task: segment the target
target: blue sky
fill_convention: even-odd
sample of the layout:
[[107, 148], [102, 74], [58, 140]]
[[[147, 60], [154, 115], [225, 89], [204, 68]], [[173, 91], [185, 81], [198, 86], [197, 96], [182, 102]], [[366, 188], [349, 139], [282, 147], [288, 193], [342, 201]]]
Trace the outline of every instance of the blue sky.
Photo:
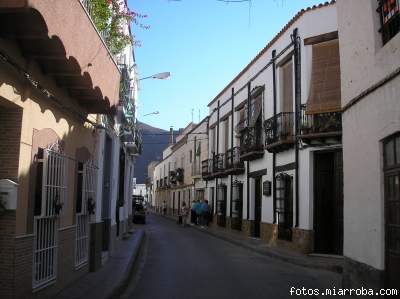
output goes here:
[[[225, 3], [214, 0], [128, 0], [129, 7], [139, 13], [149, 15], [143, 22], [151, 28], [147, 30], [132, 26], [135, 35], [142, 45], [134, 50], [141, 78], [160, 72], [169, 71], [173, 75], [167, 80], [155, 80], [151, 79], [140, 81], [138, 119], [158, 128], [168, 129], [171, 125], [176, 129], [184, 126], [192, 120], [191, 112], [194, 108], [194, 122], [198, 121], [199, 108], [201, 119], [208, 114], [207, 105], [235, 76], [300, 9], [322, 2], [307, 0], [252, 0], [250, 8], [248, 3]], [[142, 116], [153, 111], [160, 111], [159, 115]]]

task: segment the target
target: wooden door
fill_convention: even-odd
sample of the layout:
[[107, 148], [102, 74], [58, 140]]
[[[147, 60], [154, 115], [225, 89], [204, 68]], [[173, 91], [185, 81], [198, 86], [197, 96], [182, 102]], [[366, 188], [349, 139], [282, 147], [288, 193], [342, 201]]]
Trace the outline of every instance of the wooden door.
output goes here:
[[261, 177], [257, 177], [256, 179], [255, 177], [255, 194], [254, 213], [254, 232], [253, 236], [257, 238], [261, 237], [260, 236], [261, 215], [261, 208], [262, 194], [262, 190]]
[[342, 154], [341, 150], [333, 152], [325, 152], [315, 153], [314, 166], [315, 164], [314, 183], [314, 248], [315, 252], [329, 254], [343, 254], [343, 183]]
[[384, 170], [384, 179], [385, 219], [385, 288], [399, 288], [400, 284], [400, 133], [394, 136], [389, 138], [384, 144], [384, 161], [385, 165]]

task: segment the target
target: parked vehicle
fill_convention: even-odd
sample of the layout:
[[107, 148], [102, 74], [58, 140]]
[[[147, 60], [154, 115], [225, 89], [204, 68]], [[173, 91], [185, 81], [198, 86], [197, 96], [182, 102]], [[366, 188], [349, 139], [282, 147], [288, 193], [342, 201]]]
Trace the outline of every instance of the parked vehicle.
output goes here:
[[140, 223], [145, 224], [146, 222], [146, 210], [144, 201], [144, 197], [139, 195], [133, 195], [133, 202], [132, 200], [133, 208], [133, 223]]

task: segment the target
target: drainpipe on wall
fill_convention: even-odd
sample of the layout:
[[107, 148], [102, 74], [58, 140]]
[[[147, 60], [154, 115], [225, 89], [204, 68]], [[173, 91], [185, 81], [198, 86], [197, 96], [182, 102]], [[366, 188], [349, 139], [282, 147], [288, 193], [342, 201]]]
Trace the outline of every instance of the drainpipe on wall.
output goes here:
[[[273, 174], [271, 175], [273, 176], [272, 181], [273, 186], [272, 187], [273, 209], [273, 223], [276, 223], [276, 212], [275, 214], [276, 206], [276, 182], [275, 178], [276, 174], [276, 156], [275, 152], [273, 153], [272, 170]], [[276, 91], [276, 63], [275, 59], [276, 55], [276, 50], [272, 50], [272, 63], [273, 83], [273, 114], [275, 118], [277, 110], [276, 107], [277, 98]]]
[[[247, 195], [247, 220], [249, 220], [250, 211], [249, 210], [250, 205], [249, 200], [250, 202], [249, 193], [249, 162], [247, 159], [246, 168], [246, 173], [247, 189], [246, 187]], [[247, 122], [246, 126], [248, 127], [248, 125], [250, 121], [250, 106], [251, 98], [250, 100], [251, 92], [251, 82], [249, 82], [248, 85], [248, 89], [247, 108]]]
[[[233, 161], [233, 147], [234, 145], [233, 140], [234, 136], [233, 132], [234, 128], [234, 89], [232, 86], [231, 93], [231, 141], [232, 159], [232, 163]], [[231, 173], [230, 178], [230, 210], [229, 217], [233, 218], [232, 217], [232, 194], [233, 190], [232, 186], [233, 182], [233, 176]], [[225, 158], [227, 158], [226, 156]]]
[[294, 65], [295, 75], [295, 168], [296, 166], [295, 173], [295, 202], [296, 208], [295, 227], [299, 227], [299, 136], [300, 132], [299, 127], [299, 119], [301, 100], [301, 64], [300, 45], [298, 33], [298, 28], [295, 28], [293, 32], [294, 53], [295, 67]]
[[[219, 126], [220, 108], [220, 101], [218, 101], [217, 106], [217, 124], [216, 129], [217, 133], [216, 150], [216, 154], [218, 154], [219, 150]], [[217, 208], [218, 194], [217, 190], [218, 182], [218, 178], [215, 178], [215, 203], [216, 207], [215, 211], [217, 214]], [[214, 163], [215, 153], [212, 158], [212, 165], [214, 165]]]

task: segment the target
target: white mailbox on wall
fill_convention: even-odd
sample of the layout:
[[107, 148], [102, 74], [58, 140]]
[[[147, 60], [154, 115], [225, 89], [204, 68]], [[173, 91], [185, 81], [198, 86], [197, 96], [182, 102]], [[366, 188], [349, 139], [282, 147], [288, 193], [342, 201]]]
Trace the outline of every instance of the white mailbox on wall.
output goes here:
[[0, 179], [0, 199], [2, 204], [6, 209], [7, 210], [16, 210], [17, 206], [17, 204], [18, 184], [15, 182], [11, 180], [7, 179]]

